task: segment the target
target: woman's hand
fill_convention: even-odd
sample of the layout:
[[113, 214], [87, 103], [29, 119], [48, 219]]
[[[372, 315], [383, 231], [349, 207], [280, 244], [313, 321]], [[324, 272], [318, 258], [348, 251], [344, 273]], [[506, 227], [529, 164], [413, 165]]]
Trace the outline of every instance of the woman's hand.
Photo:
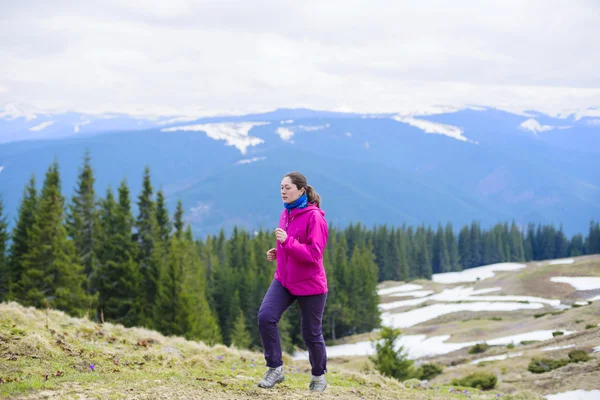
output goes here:
[[271, 249], [266, 252], [268, 261], [274, 261], [276, 258], [277, 254], [277, 250], [274, 248]]
[[276, 228], [274, 231], [277, 240], [281, 243], [282, 243], [286, 240], [288, 235], [287, 234], [284, 230], [280, 228]]

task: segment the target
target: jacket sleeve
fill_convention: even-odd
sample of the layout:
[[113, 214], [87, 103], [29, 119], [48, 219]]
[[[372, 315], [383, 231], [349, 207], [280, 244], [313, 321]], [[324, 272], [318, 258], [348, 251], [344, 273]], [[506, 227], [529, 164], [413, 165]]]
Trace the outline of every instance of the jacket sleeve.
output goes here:
[[307, 238], [305, 244], [299, 242], [289, 234], [286, 239], [281, 245], [282, 250], [286, 253], [286, 255], [304, 263], [316, 263], [323, 259], [323, 252], [327, 242], [328, 234], [328, 227], [324, 218], [319, 214], [315, 213], [309, 218], [307, 230]]

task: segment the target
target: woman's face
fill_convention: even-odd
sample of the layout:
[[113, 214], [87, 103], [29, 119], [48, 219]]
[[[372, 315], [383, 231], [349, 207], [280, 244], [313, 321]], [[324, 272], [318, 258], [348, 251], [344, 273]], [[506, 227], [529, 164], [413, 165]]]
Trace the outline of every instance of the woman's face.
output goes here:
[[284, 203], [292, 203], [298, 199], [304, 192], [304, 189], [298, 189], [295, 184], [294, 185], [289, 177], [284, 177], [281, 183], [281, 193], [282, 199]]

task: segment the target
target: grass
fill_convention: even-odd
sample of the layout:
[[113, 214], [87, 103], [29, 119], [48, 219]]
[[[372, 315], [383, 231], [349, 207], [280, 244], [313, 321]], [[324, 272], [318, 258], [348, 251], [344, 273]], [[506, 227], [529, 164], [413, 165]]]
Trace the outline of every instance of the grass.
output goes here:
[[[94, 399], [152, 398], [173, 399], [185, 398], [202, 399], [219, 399], [273, 398], [302, 399], [309, 395], [310, 368], [308, 362], [295, 362], [284, 355], [286, 381], [272, 390], [259, 389], [256, 385], [265, 370], [262, 354], [218, 345], [214, 347], [177, 337], [166, 337], [154, 331], [138, 328], [126, 328], [108, 323], [101, 325], [85, 319], [72, 318], [59, 311], [50, 310], [48, 314], [49, 326], [45, 327], [45, 312], [13, 303], [1, 303], [0, 311], [0, 397], [19, 399], [89, 398]], [[410, 388], [395, 380], [384, 377], [373, 371], [362, 372], [346, 370], [337, 365], [331, 368], [327, 375], [329, 387], [319, 398], [362, 398], [393, 399], [400, 398], [414, 400], [434, 399], [447, 400], [465, 397], [455, 393], [461, 388], [441, 385], [433, 387], [415, 385]], [[471, 389], [472, 399], [493, 399], [497, 392], [477, 393]]]

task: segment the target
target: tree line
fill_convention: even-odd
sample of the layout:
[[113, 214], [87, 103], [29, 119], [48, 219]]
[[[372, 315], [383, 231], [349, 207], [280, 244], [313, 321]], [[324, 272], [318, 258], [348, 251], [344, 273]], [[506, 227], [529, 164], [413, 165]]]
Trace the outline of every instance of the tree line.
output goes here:
[[[72, 196], [68, 201], [63, 196], [58, 162], [51, 163], [38, 192], [34, 175], [26, 184], [14, 226], [10, 233], [0, 200], [0, 301], [17, 301], [27, 306], [56, 308], [75, 316], [87, 315], [92, 319], [155, 329], [166, 335], [179, 335], [191, 339], [246, 348], [261, 348], [256, 318], [262, 299], [273, 278], [275, 264], [267, 261], [265, 252], [275, 244], [272, 231], [249, 231], [235, 227], [229, 237], [224, 232], [195, 239], [180, 200], [173, 215], [169, 214], [163, 190], [154, 191], [149, 168], [144, 171], [142, 187], [134, 203], [125, 178], [115, 190], [110, 185], [102, 196], [96, 195], [94, 171], [87, 151]], [[433, 273], [456, 271], [494, 262], [535, 260], [600, 253], [600, 225], [592, 221], [588, 236], [578, 234], [570, 238], [552, 225], [520, 227], [513, 223], [498, 224], [487, 231], [474, 222], [456, 232], [451, 224], [434, 228], [428, 226], [374, 227], [352, 224], [342, 230], [332, 226], [324, 258], [328, 278], [329, 292], [323, 323], [324, 335], [327, 340], [370, 331], [380, 326], [377, 284], [384, 280], [430, 279]], [[298, 305], [293, 305], [279, 323], [284, 348], [290, 352], [296, 346], [303, 347]]]

